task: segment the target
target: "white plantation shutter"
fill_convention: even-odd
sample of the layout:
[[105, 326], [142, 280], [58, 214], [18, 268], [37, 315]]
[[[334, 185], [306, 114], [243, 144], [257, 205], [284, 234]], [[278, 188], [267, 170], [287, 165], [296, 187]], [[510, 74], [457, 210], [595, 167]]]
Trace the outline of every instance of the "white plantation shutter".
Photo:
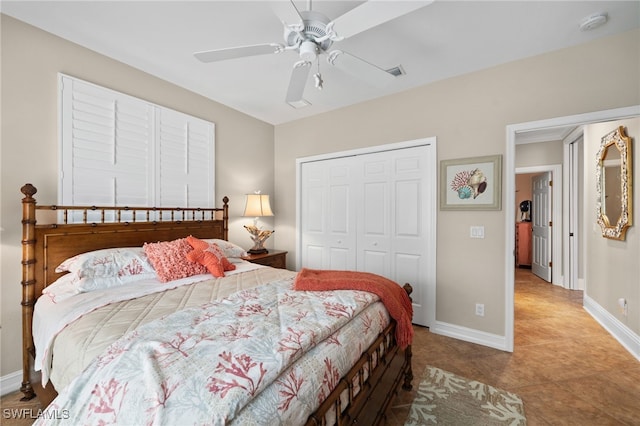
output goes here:
[[64, 75], [60, 74], [60, 104], [61, 154], [60, 205], [88, 205], [214, 207], [214, 124], [194, 117]]
[[209, 182], [213, 182], [213, 163], [214, 155], [212, 142], [214, 135], [211, 123], [184, 114], [162, 108], [158, 113], [159, 133], [158, 131], [159, 145], [158, 155], [159, 161], [158, 175], [159, 187], [158, 199], [160, 206], [212, 206], [214, 202], [213, 195]]

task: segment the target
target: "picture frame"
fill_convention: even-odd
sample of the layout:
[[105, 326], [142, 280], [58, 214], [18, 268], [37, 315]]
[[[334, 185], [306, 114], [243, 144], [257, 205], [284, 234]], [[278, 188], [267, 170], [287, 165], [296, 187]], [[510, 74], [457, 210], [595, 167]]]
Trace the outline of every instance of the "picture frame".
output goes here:
[[440, 210], [501, 210], [502, 204], [502, 155], [493, 155], [489, 156], [473, 157], [440, 161]]

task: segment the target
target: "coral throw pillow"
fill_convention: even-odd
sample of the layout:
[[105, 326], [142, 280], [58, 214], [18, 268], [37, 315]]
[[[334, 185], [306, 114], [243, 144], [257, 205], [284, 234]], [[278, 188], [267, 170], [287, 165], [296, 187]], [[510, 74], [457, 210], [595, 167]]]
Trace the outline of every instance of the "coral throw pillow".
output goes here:
[[[194, 250], [199, 250], [213, 255], [218, 258], [218, 260], [222, 266], [223, 271], [233, 271], [237, 267], [229, 261], [220, 247], [214, 243], [209, 243], [193, 236], [189, 235], [186, 240]], [[211, 263], [216, 261], [209, 255], [202, 255], [198, 257], [203, 261], [207, 261], [208, 258]], [[214, 276], [219, 276], [210, 271], [209, 270]], [[194, 252], [193, 257], [197, 256]], [[203, 265], [205, 264], [199, 261]]]
[[195, 275], [208, 273], [207, 269], [199, 263], [189, 261], [186, 256], [192, 249], [186, 238], [174, 240], [173, 241], [153, 243], [147, 243], [143, 246], [148, 259], [154, 268], [159, 281], [166, 282]]
[[225, 277], [224, 268], [221, 262], [219, 257], [211, 251], [205, 251], [198, 249], [194, 249], [187, 254], [187, 259], [193, 262], [196, 262], [202, 265], [215, 277]]

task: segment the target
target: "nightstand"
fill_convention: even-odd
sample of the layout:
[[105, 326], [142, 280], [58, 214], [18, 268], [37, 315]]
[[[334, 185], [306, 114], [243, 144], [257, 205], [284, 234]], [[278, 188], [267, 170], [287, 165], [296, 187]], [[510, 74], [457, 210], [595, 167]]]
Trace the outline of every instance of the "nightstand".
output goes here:
[[250, 254], [242, 259], [246, 260], [250, 262], [275, 268], [286, 269], [286, 257], [287, 251], [275, 250], [270, 249], [268, 253], [260, 254]]

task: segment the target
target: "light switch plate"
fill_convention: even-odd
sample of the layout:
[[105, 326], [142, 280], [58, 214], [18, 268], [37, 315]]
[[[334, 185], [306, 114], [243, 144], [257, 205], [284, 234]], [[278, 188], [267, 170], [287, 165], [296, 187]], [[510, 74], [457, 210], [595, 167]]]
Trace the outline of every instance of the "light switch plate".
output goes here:
[[471, 226], [470, 229], [470, 238], [476, 238], [483, 239], [484, 237], [484, 226]]

